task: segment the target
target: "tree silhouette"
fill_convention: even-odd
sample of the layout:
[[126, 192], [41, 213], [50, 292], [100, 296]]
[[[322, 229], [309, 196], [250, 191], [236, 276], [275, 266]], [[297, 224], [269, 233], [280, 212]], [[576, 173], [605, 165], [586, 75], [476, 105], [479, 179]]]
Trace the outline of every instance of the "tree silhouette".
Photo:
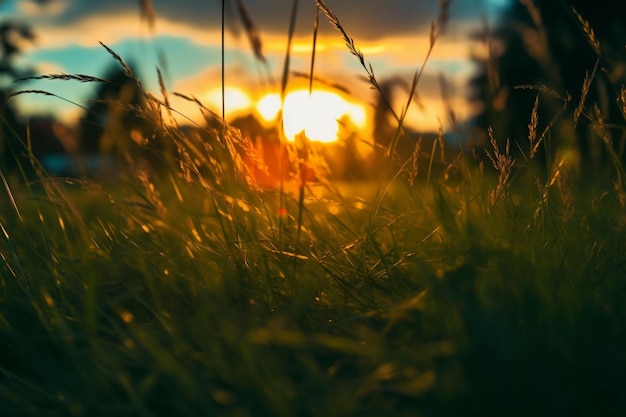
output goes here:
[[29, 41], [33, 41], [35, 37], [34, 33], [29, 25], [23, 22], [10, 20], [0, 23], [0, 75], [5, 74], [11, 77], [13, 80], [31, 75], [31, 70], [21, 71], [16, 68], [14, 64], [14, 60], [22, 51], [21, 45], [24, 40]]
[[[84, 115], [79, 122], [79, 154], [92, 157], [98, 156], [116, 159], [118, 163], [124, 161], [131, 164], [148, 163], [155, 167], [158, 163], [156, 154], [161, 150], [162, 144], [160, 138], [157, 134], [157, 122], [155, 114], [151, 110], [139, 80], [125, 69], [115, 65], [106, 72], [101, 83], [95, 93], [95, 98], [91, 100]], [[101, 163], [105, 159], [100, 157]]]
[[[476, 36], [490, 46], [489, 56], [475, 57], [481, 72], [471, 81], [475, 91], [472, 100], [483, 107], [475, 119], [476, 126], [484, 132], [491, 126], [497, 140], [517, 141], [524, 153], [529, 154], [528, 142], [523, 141], [528, 137], [529, 124], [537, 96], [539, 95], [537, 129], [540, 134], [549, 128], [551, 142], [544, 141], [536, 155], [550, 159], [559, 148], [575, 149], [586, 163], [597, 168], [602, 160], [605, 148], [603, 136], [624, 160], [625, 131], [615, 126], [623, 126], [624, 117], [623, 104], [617, 101], [626, 79], [626, 3], [609, 0], [534, 0], [514, 1], [493, 31], [485, 30]], [[593, 133], [601, 124], [608, 128], [607, 132]]]
[[117, 147], [123, 147], [130, 138], [130, 133], [134, 127], [139, 126], [143, 124], [136, 110], [145, 104], [138, 80], [131, 77], [121, 68], [116, 66], [109, 69], [103, 78], [106, 81], [100, 84], [95, 94], [96, 98], [90, 101], [85, 114], [80, 121], [81, 136], [80, 141], [80, 151], [88, 154], [109, 153], [114, 152]]
[[33, 41], [35, 36], [29, 25], [19, 21], [8, 20], [0, 23], [0, 159], [0, 169], [12, 170], [17, 165], [20, 157], [23, 153], [21, 143], [17, 130], [18, 120], [16, 111], [8, 99], [10, 92], [9, 84], [14, 80], [32, 75], [32, 69], [21, 70], [15, 66], [15, 60], [22, 50], [23, 41]]

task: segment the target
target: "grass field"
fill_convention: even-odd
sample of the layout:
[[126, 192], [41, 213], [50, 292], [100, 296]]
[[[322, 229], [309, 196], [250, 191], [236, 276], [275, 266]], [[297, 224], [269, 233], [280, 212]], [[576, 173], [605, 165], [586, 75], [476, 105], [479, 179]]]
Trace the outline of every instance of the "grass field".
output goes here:
[[[480, 167], [467, 156], [453, 156], [449, 163], [458, 173], [454, 181], [429, 169], [429, 158], [400, 168], [388, 163], [390, 175], [358, 184], [311, 184], [294, 192], [260, 189], [242, 179], [246, 173], [234, 154], [224, 151], [218, 162], [200, 158], [203, 151], [179, 132], [163, 126], [180, 153], [165, 172], [152, 178], [129, 170], [116, 182], [52, 178], [40, 171], [36, 180], [26, 184], [6, 177], [0, 195], [0, 416], [355, 416], [626, 415], [626, 232], [621, 164], [615, 159], [609, 164], [613, 177], [584, 175], [562, 158], [548, 165], [545, 176], [537, 173], [532, 161], [517, 157], [515, 165], [504, 147], [487, 148], [493, 160]], [[225, 133], [224, 144], [240, 141], [236, 132]]]

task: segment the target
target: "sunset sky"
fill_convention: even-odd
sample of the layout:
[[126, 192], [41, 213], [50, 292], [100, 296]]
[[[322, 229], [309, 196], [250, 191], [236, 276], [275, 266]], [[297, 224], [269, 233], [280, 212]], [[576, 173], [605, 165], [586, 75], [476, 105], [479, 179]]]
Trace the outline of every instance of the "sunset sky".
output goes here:
[[[194, 96], [213, 108], [219, 107], [221, 62], [220, 13], [221, 2], [217, 0], [153, 0], [157, 20], [153, 32], [141, 17], [138, 1], [120, 0], [87, 1], [83, 0], [0, 0], [0, 19], [17, 18], [32, 24], [37, 36], [35, 44], [27, 47], [19, 62], [22, 67], [34, 66], [39, 73], [76, 73], [101, 76], [115, 63], [98, 42], [104, 42], [135, 68], [147, 88], [158, 94], [156, 67], [161, 67], [168, 90]], [[409, 80], [422, 63], [427, 52], [430, 22], [438, 16], [438, 0], [327, 0], [327, 4], [335, 13], [373, 68], [379, 81], [398, 76]], [[237, 16], [234, 2], [227, 0], [226, 85], [230, 88], [226, 108], [250, 111], [266, 96], [277, 91], [285, 55], [291, 0], [243, 0], [261, 35], [270, 73], [276, 84], [268, 85], [265, 70], [255, 59]], [[425, 106], [422, 110], [411, 113], [410, 122], [420, 130], [435, 130], [442, 106], [438, 78], [443, 73], [453, 86], [453, 106], [462, 119], [470, 114], [464, 96], [464, 86], [473, 69], [468, 57], [473, 47], [468, 40], [468, 33], [480, 26], [483, 16], [493, 20], [499, 8], [506, 4], [508, 0], [457, 0], [452, 2], [448, 29], [437, 45], [418, 88], [418, 92]], [[354, 57], [348, 53], [340, 34], [322, 17], [316, 59], [316, 76], [347, 88], [349, 92], [344, 99], [370, 112], [374, 94], [362, 78], [365, 74]], [[305, 73], [309, 71], [315, 4], [313, 0], [302, 0], [300, 4], [291, 69]], [[20, 96], [18, 104], [24, 113], [45, 112], [70, 120], [80, 114], [80, 108], [53, 97]], [[15, 89], [43, 89], [83, 105], [93, 94], [93, 86], [71, 82], [39, 81], [16, 85]], [[172, 105], [189, 117], [196, 119], [198, 111], [194, 104], [176, 100]], [[298, 77], [292, 77], [291, 88], [296, 88]], [[159, 53], [166, 59], [160, 62]]]

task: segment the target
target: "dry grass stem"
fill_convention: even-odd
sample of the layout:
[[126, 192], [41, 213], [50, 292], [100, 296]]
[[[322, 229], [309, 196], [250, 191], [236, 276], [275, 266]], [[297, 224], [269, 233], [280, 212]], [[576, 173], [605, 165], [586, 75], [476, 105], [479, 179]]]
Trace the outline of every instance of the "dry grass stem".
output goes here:
[[[531, 114], [531, 121], [529, 125], [529, 140], [532, 136], [534, 144], [531, 144], [531, 158], [538, 152], [540, 144], [543, 142], [546, 136], [557, 123], [562, 114], [566, 111], [572, 99], [569, 94], [565, 97], [563, 97], [556, 91], [544, 85], [522, 85], [514, 87], [516, 89], [530, 89], [553, 97], [561, 101], [562, 105], [555, 114], [543, 131], [538, 139], [534, 139], [533, 135], [536, 135], [536, 132], [531, 132], [531, 128], [533, 126], [532, 130], [536, 130], [536, 126], [533, 118], [538, 116], [534, 115], [535, 110], [533, 107], [533, 114]], [[538, 110], [538, 103], [536, 98], [535, 104]]]
[[562, 171], [565, 166], [565, 159], [561, 159], [556, 166], [552, 171], [550, 178], [545, 186], [538, 185], [541, 191], [542, 196], [539, 204], [533, 215], [533, 222], [537, 221], [542, 210], [547, 205], [549, 198], [549, 193], [551, 189], [560, 177], [561, 177]]
[[44, 75], [27, 77], [16, 80], [16, 82], [26, 81], [31, 80], [57, 80], [66, 81], [70, 80], [77, 81], [83, 83], [95, 82], [104, 83], [109, 83], [109, 81], [103, 79], [98, 77], [81, 74], [66, 74], [48, 74]]
[[581, 27], [586, 36], [589, 43], [592, 48], [597, 55], [600, 55], [601, 51], [600, 43], [595, 34], [594, 30], [590, 24], [587, 20], [583, 18], [583, 16], [579, 14], [577, 10], [572, 6], [572, 10], [581, 25]]
[[161, 70], [157, 67], [157, 72], [158, 80], [162, 97], [163, 97], [163, 103], [167, 111], [170, 118], [170, 122], [174, 120], [172, 113], [167, 90], [162, 74]]
[[520, 85], [514, 86], [515, 89], [524, 89], [533, 90], [547, 95], [562, 101], [565, 101], [571, 99], [568, 97], [564, 97], [554, 89], [549, 87], [545, 85], [524, 84]]
[[410, 163], [408, 172], [409, 176], [408, 180], [410, 185], [413, 186], [417, 177], [419, 170], [419, 161], [421, 157], [422, 136], [420, 136], [417, 141], [413, 151], [410, 158]]
[[579, 102], [574, 112], [574, 127], [578, 124], [579, 119], [583, 112], [587, 96], [590, 90], [591, 85], [595, 77], [596, 72], [598, 68], [599, 62], [599, 58], [596, 62], [591, 74], [586, 71], [581, 92], [581, 97]]
[[527, 9], [532, 20], [534, 25], [538, 28], [541, 28], [543, 25], [540, 11], [538, 9], [535, 4], [533, 0], [519, 0], [526, 8]]
[[26, 90], [21, 90], [15, 91], [7, 95], [7, 100], [14, 97], [25, 94], [33, 94], [54, 97], [61, 100], [83, 109], [84, 110], [88, 111], [87, 107], [58, 95], [49, 92], [44, 90], [34, 89], [30, 89]]
[[444, 141], [444, 130], [443, 125], [440, 120], [439, 122], [438, 131], [437, 141], [440, 149], [440, 158], [439, 162], [443, 164], [446, 160], [446, 154], [445, 149], [446, 147]]
[[[355, 46], [355, 42], [348, 34], [333, 11], [329, 8], [323, 0], [317, 0], [316, 4], [322, 11], [333, 26], [340, 32], [349, 51], [353, 55], [358, 59], [361, 65], [366, 71], [372, 82], [373, 70], [366, 64], [363, 53]], [[377, 82], [375, 82], [376, 86]]]
[[149, 28], [151, 32], [155, 31], [156, 14], [151, 0], [139, 0], [140, 9], [142, 18], [146, 20]]
[[449, 21], [450, 11], [450, 7], [453, 0], [439, 0], [439, 13], [437, 23], [440, 33], [443, 33]]
[[121, 56], [114, 51], [102, 42], [99, 42], [102, 47], [104, 47], [107, 52], [122, 66], [125, 71], [125, 75], [130, 78], [134, 79], [137, 81], [138, 85], [141, 85], [140, 82], [132, 70], [121, 57]]
[[490, 201], [490, 207], [493, 208], [497, 202], [506, 195], [509, 180], [515, 161], [510, 154], [510, 140], [507, 139], [504, 152], [500, 152], [497, 142], [493, 135], [493, 130], [489, 127], [488, 132], [490, 143], [493, 149], [493, 153], [488, 150], [485, 150], [486, 154], [491, 161], [493, 166], [499, 174], [497, 187], [489, 193]]
[[366, 63], [363, 53], [356, 46], [352, 37], [350, 37], [338, 18], [335, 14], [326, 4], [323, 0], [317, 0], [317, 4], [329, 21], [341, 34], [346, 46], [351, 54], [355, 56], [366, 73], [368, 82], [377, 90], [390, 113], [398, 123], [396, 132], [385, 151], [385, 155], [388, 159], [395, 151], [401, 132], [408, 137], [412, 137], [406, 129], [404, 125], [404, 120], [408, 111], [410, 104], [414, 99], [417, 86], [432, 52], [437, 39], [444, 29], [448, 20], [450, 1], [444, 0], [440, 1], [440, 11], [438, 20], [432, 22], [430, 33], [430, 44], [423, 63], [417, 71], [415, 71], [408, 97], [407, 103], [403, 108], [402, 114], [398, 115], [386, 98], [377, 80], [371, 63]]
[[530, 122], [528, 126], [528, 138], [530, 146], [530, 154], [529, 158], [532, 159], [538, 150], [541, 143], [541, 138], [537, 142], [537, 133], [538, 119], [539, 95], [537, 95], [534, 104], [533, 109], [531, 113], [531, 118]]
[[237, 11], [252, 48], [254, 54], [257, 59], [265, 64], [266, 59], [263, 53], [262, 40], [258, 30], [242, 0], [235, 0]]
[[[334, 28], [339, 31], [349, 52], [355, 56], [366, 73], [366, 79], [380, 95], [386, 108], [398, 123], [398, 131], [402, 131], [409, 136], [401, 122], [402, 117], [398, 115], [389, 102], [376, 78], [372, 65], [366, 62], [362, 51], [357, 48], [353, 39], [348, 34], [333, 11], [329, 8], [323, 0], [317, 0], [318, 7], [324, 14]], [[396, 133], [389, 146], [385, 151], [387, 158], [393, 151], [398, 136]], [[417, 71], [413, 81], [415, 85], [418, 78]], [[412, 99], [412, 93], [409, 98]]]
[[23, 219], [17, 204], [10, 187], [1, 169], [0, 172], [0, 179], [1, 179], [10, 201], [11, 205], [13, 208], [20, 222], [23, 222]]
[[295, 70], [290, 72], [292, 77], [300, 78], [304, 78], [310, 81], [314, 81], [332, 89], [338, 91], [347, 95], [352, 95], [351, 90], [345, 86], [336, 82], [331, 81], [310, 73]]
[[621, 110], [624, 118], [626, 121], [626, 87], [622, 84], [620, 91], [619, 101]]

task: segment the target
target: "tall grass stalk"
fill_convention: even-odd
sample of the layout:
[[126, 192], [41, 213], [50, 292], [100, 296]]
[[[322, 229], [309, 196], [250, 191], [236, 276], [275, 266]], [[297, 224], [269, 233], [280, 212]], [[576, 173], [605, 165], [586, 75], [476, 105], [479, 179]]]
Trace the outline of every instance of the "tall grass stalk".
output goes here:
[[[222, 121], [226, 121], [225, 114], [225, 100], [226, 102], [225, 93], [225, 70], [226, 66], [225, 57], [225, 13], [226, 15], [225, 6], [225, 0], [221, 0], [221, 57], [220, 55], [221, 63], [221, 115]], [[222, 137], [222, 142], [224, 142], [225, 136], [224, 123], [221, 131]]]
[[[297, 230], [294, 248], [297, 256], [301, 236], [304, 207], [304, 202], [306, 187], [309, 160], [308, 155], [309, 141], [306, 135], [302, 135], [302, 161], [299, 170], [299, 175], [300, 179], [298, 188], [298, 201]], [[316, 6], [316, 13], [313, 28], [312, 48], [309, 75], [308, 79], [309, 83], [309, 98], [312, 98], [315, 75], [315, 62], [317, 47], [317, 40], [319, 25], [320, 9]], [[293, 260], [294, 266], [294, 278], [296, 277], [298, 257], [294, 256]]]
[[[286, 139], [284, 131], [284, 125], [283, 121], [284, 113], [282, 106], [284, 104], [287, 91], [287, 87], [291, 65], [291, 56], [293, 36], [294, 36], [299, 5], [299, 0], [292, 0], [291, 9], [287, 39], [285, 57], [282, 70], [280, 89], [281, 109], [277, 119], [279, 124], [280, 144], [279, 162], [280, 182], [280, 201], [279, 203], [281, 211], [285, 210], [285, 185], [286, 167], [284, 161], [287, 150], [286, 145]], [[279, 216], [279, 244], [283, 237], [283, 216]]]

